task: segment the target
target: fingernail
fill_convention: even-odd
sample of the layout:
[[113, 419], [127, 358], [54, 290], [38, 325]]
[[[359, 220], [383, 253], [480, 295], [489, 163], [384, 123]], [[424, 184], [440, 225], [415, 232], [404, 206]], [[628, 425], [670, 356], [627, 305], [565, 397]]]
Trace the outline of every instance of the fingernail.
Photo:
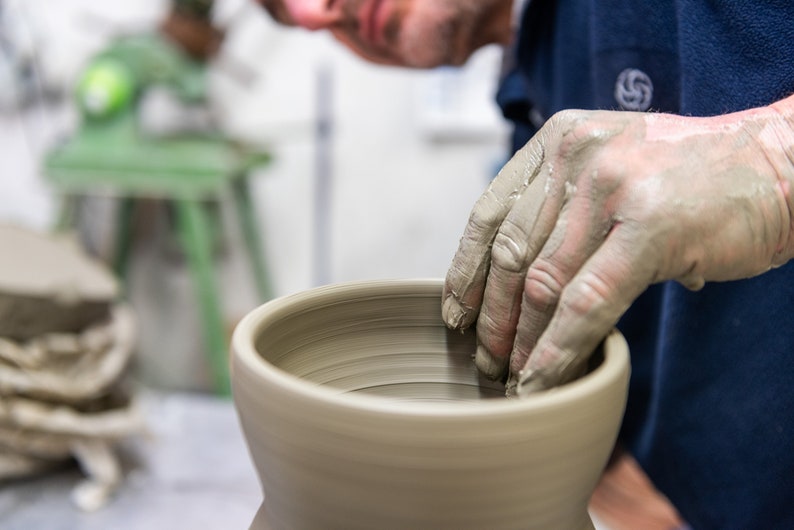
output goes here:
[[466, 317], [468, 313], [457, 301], [451, 294], [444, 301], [442, 307], [442, 317], [448, 327], [452, 329], [456, 329], [464, 327], [469, 324], [466, 321]]
[[525, 369], [518, 373], [518, 382], [516, 390], [516, 394], [520, 397], [525, 397], [533, 393], [545, 390], [549, 387], [548, 386], [541, 372]]
[[478, 369], [488, 378], [492, 380], [501, 379], [510, 357], [496, 358], [489, 353], [482, 345], [478, 345], [475, 356], [475, 363]]

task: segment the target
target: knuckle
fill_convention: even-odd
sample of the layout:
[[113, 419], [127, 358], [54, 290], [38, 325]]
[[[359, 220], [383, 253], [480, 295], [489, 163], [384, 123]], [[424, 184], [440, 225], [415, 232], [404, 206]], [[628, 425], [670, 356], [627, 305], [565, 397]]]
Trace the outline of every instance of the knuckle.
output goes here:
[[548, 122], [548, 126], [555, 129], [560, 128], [566, 129], [573, 125], [581, 122], [588, 113], [589, 112], [578, 109], [563, 109], [553, 114]]
[[571, 311], [578, 316], [598, 314], [603, 311], [612, 297], [610, 296], [614, 288], [611, 282], [596, 272], [591, 271], [583, 274], [576, 282], [572, 282], [564, 292], [562, 303]]
[[[599, 190], [603, 193], [607, 193], [611, 195], [620, 190], [624, 183], [624, 176], [620, 170], [616, 170], [608, 161], [601, 160], [596, 166], [596, 170], [590, 173], [590, 181], [592, 188]], [[630, 190], [636, 193], [638, 190]]]
[[527, 246], [528, 235], [524, 229], [519, 225], [513, 222], [506, 220], [501, 227], [494, 240], [491, 252], [492, 261], [492, 265], [497, 268], [512, 272], [520, 272], [527, 268], [528, 252], [528, 244]]
[[551, 121], [550, 130], [554, 132], [557, 137], [557, 155], [564, 159], [570, 159], [580, 155], [584, 152], [594, 155], [597, 147], [603, 147], [616, 132], [614, 123], [609, 119], [605, 119], [603, 113], [573, 109], [561, 111], [554, 115]]
[[493, 191], [490, 189], [478, 199], [470, 213], [468, 221], [469, 227], [478, 232], [486, 231], [499, 225], [504, 214], [501, 208], [495, 207], [499, 202]]
[[555, 305], [558, 301], [563, 289], [563, 283], [561, 279], [559, 269], [546, 259], [539, 258], [530, 266], [527, 272], [524, 289], [527, 301], [534, 307], [546, 308]]
[[547, 381], [546, 387], [550, 387], [566, 379], [568, 373], [572, 367], [577, 365], [578, 357], [576, 354], [553, 343], [547, 343], [543, 347], [532, 353], [527, 364], [527, 368], [534, 372], [535, 376]]
[[546, 370], [552, 372], [559, 372], [572, 363], [576, 357], [571, 351], [564, 349], [554, 343], [550, 343], [538, 353], [542, 356], [539, 360]]

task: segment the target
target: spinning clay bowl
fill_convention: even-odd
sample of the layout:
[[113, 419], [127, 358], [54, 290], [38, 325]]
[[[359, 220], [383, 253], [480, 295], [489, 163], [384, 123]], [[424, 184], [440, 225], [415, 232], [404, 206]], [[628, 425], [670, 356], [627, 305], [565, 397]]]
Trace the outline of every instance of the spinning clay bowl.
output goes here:
[[349, 283], [310, 290], [269, 302], [248, 314], [235, 330], [232, 342], [232, 383], [236, 407], [265, 498], [250, 528], [257, 530], [451, 529], [468, 530], [592, 528], [586, 506], [615, 442], [625, 404], [629, 367], [628, 349], [622, 336], [614, 331], [593, 355], [591, 370], [581, 378], [563, 386], [522, 399], [504, 397], [504, 386], [481, 379], [472, 360], [476, 345], [475, 333], [446, 330], [440, 316], [442, 282], [435, 279]]

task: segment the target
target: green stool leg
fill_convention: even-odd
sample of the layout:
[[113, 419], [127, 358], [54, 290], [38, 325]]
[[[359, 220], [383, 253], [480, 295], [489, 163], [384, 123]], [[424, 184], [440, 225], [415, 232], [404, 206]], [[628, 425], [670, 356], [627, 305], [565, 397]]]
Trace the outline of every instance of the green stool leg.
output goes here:
[[227, 397], [230, 393], [228, 345], [222, 314], [221, 306], [213, 270], [213, 263], [209, 220], [202, 204], [197, 200], [177, 200], [176, 204], [177, 216], [177, 227], [188, 262], [197, 296], [202, 318], [206, 343], [209, 350], [209, 359], [216, 392]]
[[134, 210], [134, 205], [135, 199], [128, 197], [124, 197], [119, 200], [118, 209], [116, 215], [117, 221], [116, 228], [113, 267], [118, 277], [126, 289], [127, 283], [128, 264], [131, 245], [132, 221]]
[[273, 297], [274, 293], [261, 242], [255, 210], [251, 199], [245, 175], [233, 180], [233, 187], [234, 209], [237, 211], [246, 248], [250, 261], [258, 292], [262, 302], [268, 301]]
[[65, 232], [75, 230], [77, 216], [77, 212], [79, 209], [79, 204], [81, 200], [80, 196], [73, 194], [66, 194], [62, 196], [61, 203], [54, 228], [56, 232]]

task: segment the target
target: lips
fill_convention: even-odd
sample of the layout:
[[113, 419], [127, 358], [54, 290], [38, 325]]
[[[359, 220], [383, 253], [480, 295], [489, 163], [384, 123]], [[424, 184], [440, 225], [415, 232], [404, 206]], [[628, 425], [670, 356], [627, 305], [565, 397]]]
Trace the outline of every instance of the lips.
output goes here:
[[375, 45], [383, 42], [383, 31], [387, 18], [386, 8], [384, 10], [384, 0], [369, 0], [364, 2], [358, 14], [361, 36], [365, 42]]

